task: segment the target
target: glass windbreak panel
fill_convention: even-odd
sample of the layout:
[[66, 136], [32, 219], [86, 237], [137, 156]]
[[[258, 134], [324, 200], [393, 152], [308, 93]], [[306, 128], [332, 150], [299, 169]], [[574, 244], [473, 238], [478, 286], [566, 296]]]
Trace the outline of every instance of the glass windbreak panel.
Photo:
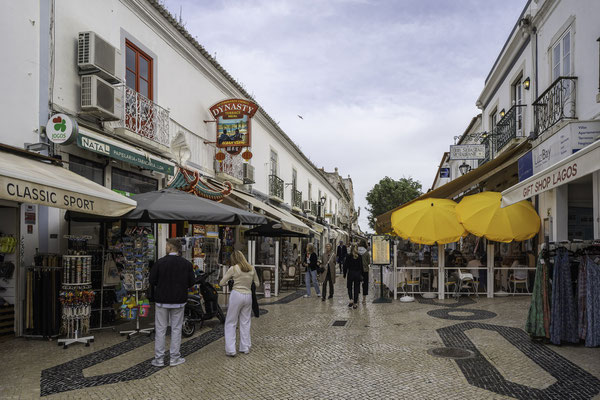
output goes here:
[[133, 194], [136, 194], [148, 192], [158, 189], [158, 180], [139, 174], [114, 168], [112, 170], [112, 189]]
[[104, 183], [104, 168], [103, 164], [81, 158], [73, 155], [69, 155], [69, 170], [92, 181], [101, 185], [105, 184]]

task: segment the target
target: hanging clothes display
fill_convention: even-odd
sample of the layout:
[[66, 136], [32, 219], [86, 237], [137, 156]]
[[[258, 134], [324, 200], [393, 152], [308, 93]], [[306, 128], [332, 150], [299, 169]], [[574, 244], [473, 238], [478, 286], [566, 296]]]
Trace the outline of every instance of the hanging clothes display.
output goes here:
[[26, 335], [49, 337], [58, 335], [60, 327], [60, 313], [57, 312], [59, 305], [59, 295], [60, 283], [62, 280], [60, 267], [30, 267], [26, 274], [26, 314], [25, 323]]
[[558, 345], [563, 342], [576, 343], [579, 341], [578, 335], [577, 312], [573, 291], [571, 272], [571, 267], [569, 257], [569, 251], [565, 248], [558, 248], [556, 251], [552, 283], [552, 293], [551, 312], [550, 335], [551, 342]]
[[537, 261], [536, 273], [535, 278], [530, 308], [526, 325], [526, 330], [532, 337], [539, 338], [549, 338], [550, 313], [549, 296], [550, 287], [549, 287], [548, 264], [541, 253]]
[[[592, 347], [600, 346], [600, 267], [599, 263], [594, 261], [589, 255], [585, 255], [581, 263], [581, 267], [584, 271], [579, 270], [585, 274], [585, 283], [579, 287], [585, 291], [580, 293], [580, 297], [585, 296], [585, 306], [583, 312], [581, 312], [579, 333], [581, 339], [585, 339], [585, 346]], [[579, 280], [582, 280], [581, 272]]]

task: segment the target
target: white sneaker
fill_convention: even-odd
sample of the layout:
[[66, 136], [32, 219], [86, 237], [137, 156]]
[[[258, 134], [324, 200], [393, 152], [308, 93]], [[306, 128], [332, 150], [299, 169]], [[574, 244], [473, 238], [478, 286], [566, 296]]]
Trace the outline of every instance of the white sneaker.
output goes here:
[[310, 296], [305, 294], [303, 297], [305, 298], [309, 298]]
[[151, 365], [157, 367], [164, 367], [165, 365], [163, 360], [159, 360], [155, 358], [155, 359], [152, 360]]
[[179, 358], [170, 362], [170, 366], [173, 367], [184, 363], [185, 361], [186, 360], [182, 357], [179, 357]]

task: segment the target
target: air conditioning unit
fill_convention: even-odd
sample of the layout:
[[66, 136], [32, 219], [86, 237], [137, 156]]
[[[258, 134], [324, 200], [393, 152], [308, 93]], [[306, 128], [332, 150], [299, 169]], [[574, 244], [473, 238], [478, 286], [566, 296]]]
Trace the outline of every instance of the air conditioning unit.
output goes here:
[[117, 121], [122, 119], [123, 107], [123, 91], [114, 87], [109, 83], [94, 75], [81, 76], [81, 108], [82, 112], [92, 115], [103, 121]]
[[120, 52], [106, 41], [94, 32], [89, 31], [79, 33], [77, 63], [78, 67], [82, 74], [96, 74], [107, 81], [114, 83], [119, 83], [123, 74], [122, 64], [123, 62]]
[[243, 180], [244, 184], [251, 184], [255, 183], [254, 176], [254, 166], [251, 165], [247, 163], [243, 163]]
[[302, 203], [302, 208], [304, 212], [309, 213], [310, 213], [311, 209], [311, 201], [309, 200], [304, 200]]

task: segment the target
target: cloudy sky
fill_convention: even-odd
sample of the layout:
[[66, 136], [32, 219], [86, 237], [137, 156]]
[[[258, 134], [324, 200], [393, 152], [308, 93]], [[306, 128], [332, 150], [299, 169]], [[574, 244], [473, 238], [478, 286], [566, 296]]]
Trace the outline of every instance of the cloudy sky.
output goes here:
[[420, 181], [424, 191], [431, 186], [442, 154], [479, 111], [474, 105], [489, 71], [527, 0], [209, 0], [164, 0], [166, 7], [177, 16], [182, 12], [182, 19], [186, 27], [232, 76], [242, 84], [317, 166], [332, 170], [337, 166], [342, 176], [349, 175], [353, 178], [357, 207], [361, 206], [360, 229], [368, 230], [365, 195], [383, 177], [411, 177]]

